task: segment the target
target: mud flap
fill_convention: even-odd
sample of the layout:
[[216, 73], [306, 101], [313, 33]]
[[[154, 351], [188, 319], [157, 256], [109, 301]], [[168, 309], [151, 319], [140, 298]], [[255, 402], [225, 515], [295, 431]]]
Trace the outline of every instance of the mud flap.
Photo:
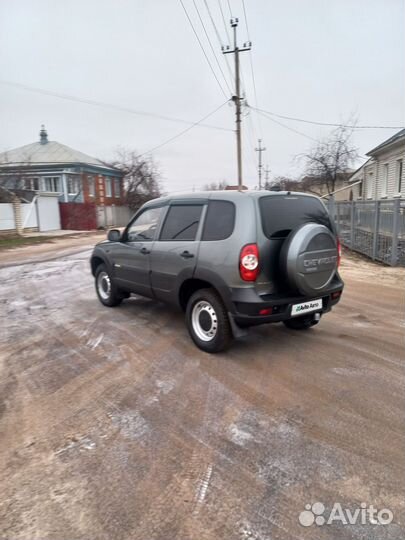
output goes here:
[[233, 315], [229, 312], [228, 311], [228, 315], [232, 332], [235, 339], [241, 338], [246, 336], [249, 334], [248, 333], [247, 329], [242, 328], [239, 326], [237, 324], [234, 320]]

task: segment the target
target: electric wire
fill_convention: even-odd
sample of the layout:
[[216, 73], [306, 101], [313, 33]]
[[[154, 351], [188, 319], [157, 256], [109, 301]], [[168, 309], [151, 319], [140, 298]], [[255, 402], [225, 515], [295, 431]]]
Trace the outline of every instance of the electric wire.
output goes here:
[[176, 139], [180, 137], [195, 127], [199, 125], [205, 120], [216, 113], [219, 110], [231, 100], [228, 99], [219, 106], [212, 111], [207, 114], [203, 117], [175, 135], [139, 155], [138, 158], [142, 157], [147, 154], [149, 154], [162, 147], [168, 144]]
[[191, 19], [183, 2], [183, 0], [179, 0], [180, 3], [184, 11], [195, 36], [202, 51], [210, 68], [212, 73], [220, 88], [226, 99], [227, 97], [226, 93], [224, 90], [218, 78], [205, 50], [193, 24]]
[[[137, 110], [105, 102], [93, 100], [47, 90], [9, 81], [0, 80], [0, 84], [1, 84], [28, 91], [69, 101], [81, 103], [126, 113], [159, 119], [167, 121], [189, 125], [194, 125], [193, 122], [182, 119], [144, 111]], [[207, 124], [199, 124], [199, 127], [203, 127], [213, 129], [230, 132], [233, 129]]]
[[250, 106], [253, 110], [256, 110], [256, 112], [266, 118], [272, 122], [281, 126], [290, 131], [300, 135], [315, 142], [319, 142], [314, 138], [304, 133], [284, 124], [273, 118], [272, 118], [258, 109], [256, 109]]
[[[218, 41], [219, 46], [222, 48], [224, 44], [212, 14], [208, 4], [207, 0], [204, 0], [205, 5], [215, 33]], [[226, 55], [223, 55], [225, 60], [229, 75], [232, 82], [232, 87], [234, 83], [234, 75], [230, 66], [228, 59]]]
[[201, 24], [206, 37], [217, 65], [221, 73], [230, 94], [231, 95], [232, 95], [232, 91], [227, 79], [223, 71], [218, 59], [210, 38], [205, 26], [204, 22], [202, 18], [196, 2], [196, 0], [193, 0], [193, 3]]
[[[258, 107], [259, 105], [257, 95], [257, 91], [253, 62], [253, 54], [251, 50], [248, 51], [252, 78], [254, 94], [255, 102], [255, 106]], [[248, 22], [246, 9], [245, 2], [246, 1], [242, 0], [243, 11], [244, 15], [246, 29], [247, 33], [248, 41], [251, 42]], [[261, 139], [262, 137], [262, 128], [260, 118], [258, 120], [259, 127], [259, 131], [261, 135]]]
[[[404, 129], [404, 126], [393, 126], [371, 125], [362, 125], [338, 123], [324, 122], [312, 120], [305, 119], [283, 115], [269, 111], [256, 107], [256, 110], [261, 113], [262, 113], [279, 118], [298, 122], [322, 126], [337, 127], [343, 127], [353, 129]], [[255, 107], [249, 106], [254, 109]]]

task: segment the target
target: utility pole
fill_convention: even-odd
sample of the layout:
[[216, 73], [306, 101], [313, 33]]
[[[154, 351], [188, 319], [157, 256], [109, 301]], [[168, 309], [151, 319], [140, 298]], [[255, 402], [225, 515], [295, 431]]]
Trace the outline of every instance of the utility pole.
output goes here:
[[262, 188], [262, 152], [266, 150], [266, 148], [261, 146], [262, 140], [263, 139], [258, 139], [258, 148], [255, 148], [255, 152], [256, 150], [259, 154], [258, 166], [259, 184], [259, 190], [263, 189]]
[[237, 34], [238, 18], [232, 18], [230, 21], [234, 34], [234, 47], [231, 51], [229, 46], [221, 48], [224, 54], [235, 54], [235, 94], [232, 98], [235, 104], [236, 110], [236, 130], [237, 152], [238, 187], [241, 191], [243, 186], [242, 175], [242, 147], [241, 124], [241, 106], [240, 85], [239, 53], [250, 50], [251, 48], [251, 42], [244, 43], [242, 48], [239, 48], [237, 44]]
[[265, 174], [265, 181], [268, 186], [269, 184], [269, 177], [270, 169], [268, 165], [267, 164], [264, 170]]

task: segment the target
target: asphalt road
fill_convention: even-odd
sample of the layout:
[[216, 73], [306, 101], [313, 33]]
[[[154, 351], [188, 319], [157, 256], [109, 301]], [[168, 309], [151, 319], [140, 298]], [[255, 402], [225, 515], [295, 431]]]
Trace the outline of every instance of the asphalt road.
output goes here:
[[[256, 328], [224, 354], [209, 356], [196, 349], [187, 335], [182, 315], [164, 305], [136, 297], [113, 309], [102, 307], [96, 298], [86, 252], [51, 261], [0, 269], [0, 538], [14, 539], [215, 540], [334, 539], [395, 540], [404, 538], [405, 443], [404, 340], [404, 270], [384, 268], [356, 259], [345, 260], [342, 273], [347, 284], [341, 304], [315, 328], [301, 334], [277, 325]], [[362, 503], [392, 510], [392, 524], [331, 524], [304, 526], [298, 520], [307, 503], [323, 502], [326, 518], [336, 502], [353, 511]]]

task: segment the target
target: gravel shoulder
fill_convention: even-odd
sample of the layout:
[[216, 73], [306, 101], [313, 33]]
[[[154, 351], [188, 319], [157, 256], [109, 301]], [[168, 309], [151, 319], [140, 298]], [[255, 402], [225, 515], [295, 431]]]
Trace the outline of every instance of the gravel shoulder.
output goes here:
[[94, 244], [105, 239], [106, 235], [106, 231], [98, 231], [96, 232], [82, 233], [75, 235], [46, 237], [43, 243], [39, 243], [7, 249], [0, 249], [0, 268], [3, 268], [25, 264], [29, 264], [57, 259], [57, 258], [78, 253], [92, 248]]

